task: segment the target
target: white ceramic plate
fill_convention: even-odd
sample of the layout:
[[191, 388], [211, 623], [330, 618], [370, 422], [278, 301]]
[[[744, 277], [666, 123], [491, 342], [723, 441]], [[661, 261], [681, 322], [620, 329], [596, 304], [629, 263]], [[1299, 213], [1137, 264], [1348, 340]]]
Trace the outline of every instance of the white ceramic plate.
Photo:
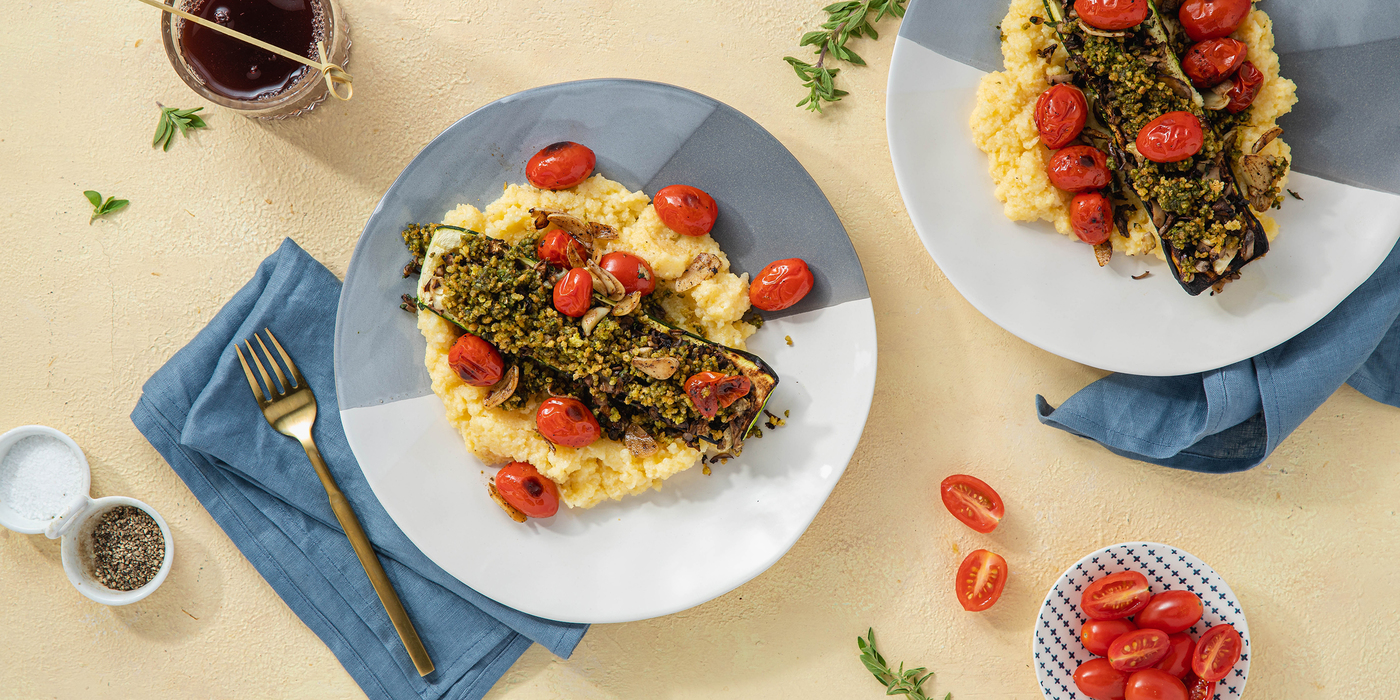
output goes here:
[[[1165, 263], [1154, 257], [1115, 255], [1108, 267], [1100, 270], [1088, 246], [1055, 232], [1049, 223], [1021, 224], [1005, 219], [989, 174], [987, 158], [972, 143], [968, 122], [983, 71], [927, 48], [962, 43], [970, 52], [996, 46], [996, 33], [989, 28], [1006, 12], [1002, 4], [989, 22], [983, 4], [938, 3], [921, 0], [910, 7], [895, 47], [887, 90], [887, 133], [900, 191], [920, 238], [944, 274], [974, 307], [1011, 333], [1054, 354], [1102, 369], [1145, 375], [1178, 375], [1213, 369], [1259, 354], [1305, 330], [1335, 307], [1379, 266], [1400, 235], [1400, 197], [1294, 172], [1289, 187], [1305, 196], [1305, 202], [1289, 198], [1275, 216], [1282, 230], [1266, 257], [1245, 267], [1242, 278], [1228, 285], [1223, 295], [1191, 297], [1181, 290]], [[1131, 279], [1146, 270], [1153, 274], [1142, 280]]]
[[1048, 593], [1038, 614], [1032, 645], [1036, 674], [1045, 698], [1049, 700], [1090, 700], [1076, 689], [1072, 675], [1079, 665], [1095, 657], [1081, 643], [1079, 633], [1086, 618], [1079, 606], [1082, 591], [1093, 580], [1119, 572], [1134, 570], [1146, 575], [1153, 595], [1169, 590], [1186, 590], [1197, 594], [1205, 605], [1202, 619], [1188, 631], [1197, 640], [1209, 627], [1229, 623], [1242, 635], [1245, 651], [1227, 676], [1216, 684], [1215, 700], [1237, 700], [1242, 695], [1249, 670], [1250, 636], [1244, 613], [1233, 591], [1213, 569], [1191, 554], [1165, 544], [1134, 542], [1112, 545], [1091, 553], [1063, 573]]
[[[872, 308], [859, 262], [840, 222], [815, 183], [782, 145], [752, 120], [712, 99], [668, 85], [606, 79], [550, 86], [507, 97], [465, 116], [422, 151], [392, 186], [365, 228], [349, 268], [338, 309], [335, 348], [337, 395], [346, 435], [369, 484], [400, 528], [435, 563], [474, 589], [503, 604], [541, 617], [572, 622], [621, 622], [672, 613], [721, 595], [767, 569], [792, 546], [819, 510], [854, 452], [870, 406], [876, 372], [876, 338]], [[709, 477], [697, 466], [666, 481], [664, 490], [517, 525], [485, 493], [490, 468], [468, 453], [429, 384], [423, 364], [424, 342], [412, 316], [397, 309], [399, 295], [415, 291], [399, 270], [409, 258], [398, 235], [406, 223], [436, 221], [462, 201], [482, 207], [499, 196], [501, 182], [524, 182], [523, 165], [537, 149], [564, 138], [591, 146], [598, 156], [598, 172], [649, 194], [674, 182], [695, 185], [715, 196], [721, 212], [713, 234], [737, 271], [753, 273], [774, 259], [802, 256], [814, 269], [818, 284], [799, 305], [772, 315], [747, 345], [781, 376], [768, 409], [792, 414], [786, 425], [746, 442], [742, 458], [713, 466]]]

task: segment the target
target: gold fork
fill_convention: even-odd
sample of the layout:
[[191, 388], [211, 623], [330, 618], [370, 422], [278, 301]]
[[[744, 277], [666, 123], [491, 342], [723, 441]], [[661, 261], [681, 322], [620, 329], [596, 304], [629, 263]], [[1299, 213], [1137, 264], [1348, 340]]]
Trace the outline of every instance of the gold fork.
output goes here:
[[316, 416], [316, 401], [309, 386], [288, 354], [268, 329], [264, 330], [290, 373], [294, 383], [289, 383], [281, 368], [259, 336], [254, 334], [276, 377], [279, 385], [274, 385], [257, 353], [249, 341], [244, 342], [268, 391], [264, 393], [240, 348], [234, 345], [252, 391], [267, 421], [280, 433], [297, 439], [303, 447], [326, 491], [332, 508], [421, 677], [435, 670], [427, 652], [348, 501], [339, 488], [313, 441], [312, 430]]

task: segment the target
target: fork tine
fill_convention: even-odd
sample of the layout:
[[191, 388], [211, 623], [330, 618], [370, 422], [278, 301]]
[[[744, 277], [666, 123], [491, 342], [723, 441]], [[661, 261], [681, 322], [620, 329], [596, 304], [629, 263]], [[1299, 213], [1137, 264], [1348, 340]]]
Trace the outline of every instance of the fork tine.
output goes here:
[[258, 369], [263, 381], [267, 385], [269, 396], [269, 400], [271, 400], [271, 395], [275, 394], [279, 396], [285, 392], [278, 391], [261, 362], [259, 357], [252, 347], [250, 342], [245, 339], [245, 343], [254, 362]]
[[266, 333], [275, 346], [290, 372], [298, 388], [306, 386], [305, 380], [288, 354], [282, 347], [270, 330], [265, 328]]
[[241, 350], [236, 344], [235, 348], [244, 372], [247, 379], [256, 399], [260, 406], [268, 402], [267, 401]]
[[291, 390], [291, 386], [287, 380], [280, 365], [259, 336], [255, 332], [255, 339], [258, 339], [264, 355], [268, 358], [269, 362], [273, 367], [274, 372], [282, 389], [282, 393], [286, 393]]

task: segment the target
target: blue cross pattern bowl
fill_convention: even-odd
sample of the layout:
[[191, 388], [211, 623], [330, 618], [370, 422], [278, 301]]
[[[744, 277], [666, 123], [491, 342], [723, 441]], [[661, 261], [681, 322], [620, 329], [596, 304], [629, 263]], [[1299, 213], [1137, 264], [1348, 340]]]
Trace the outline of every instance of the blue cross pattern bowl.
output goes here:
[[1087, 619], [1079, 605], [1082, 592], [1095, 579], [1133, 569], [1147, 576], [1153, 595], [1169, 590], [1185, 590], [1198, 594], [1204, 605], [1204, 616], [1189, 631], [1196, 640], [1211, 626], [1230, 623], [1241, 635], [1245, 647], [1240, 659], [1227, 676], [1217, 683], [1214, 700], [1236, 700], [1242, 695], [1247, 678], [1250, 658], [1250, 635], [1244, 613], [1236, 596], [1220, 575], [1192, 554], [1164, 544], [1133, 542], [1112, 545], [1089, 554], [1062, 574], [1048, 593], [1040, 609], [1034, 632], [1033, 649], [1036, 673], [1044, 696], [1049, 700], [1090, 700], [1076, 689], [1073, 674], [1079, 665], [1095, 657], [1080, 642], [1079, 631]]

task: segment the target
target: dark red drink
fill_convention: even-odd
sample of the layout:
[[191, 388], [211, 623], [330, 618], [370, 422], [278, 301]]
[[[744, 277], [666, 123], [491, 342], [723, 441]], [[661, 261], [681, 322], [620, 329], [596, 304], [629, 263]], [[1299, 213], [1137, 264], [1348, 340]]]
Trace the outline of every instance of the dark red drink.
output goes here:
[[[184, 21], [180, 33], [181, 54], [212, 92], [237, 100], [252, 100], [270, 97], [288, 89], [310, 68], [304, 65], [190, 21]], [[289, 51], [316, 59], [315, 42], [322, 38], [324, 23], [319, 2], [315, 0], [194, 0], [184, 7], [189, 12]]]

